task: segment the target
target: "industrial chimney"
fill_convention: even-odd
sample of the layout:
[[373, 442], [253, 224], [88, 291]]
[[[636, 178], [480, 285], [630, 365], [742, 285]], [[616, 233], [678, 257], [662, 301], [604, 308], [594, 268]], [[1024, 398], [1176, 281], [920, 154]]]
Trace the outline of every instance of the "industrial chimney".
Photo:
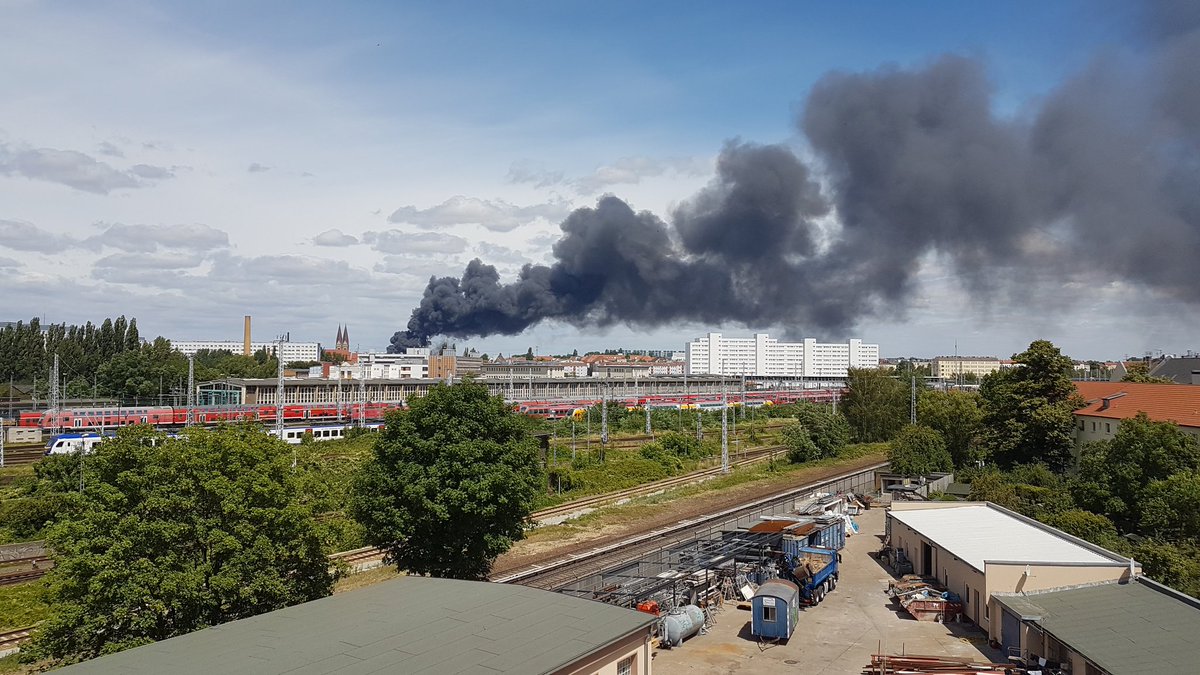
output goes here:
[[251, 315], [244, 315], [244, 330], [243, 355], [248, 357], [251, 356]]

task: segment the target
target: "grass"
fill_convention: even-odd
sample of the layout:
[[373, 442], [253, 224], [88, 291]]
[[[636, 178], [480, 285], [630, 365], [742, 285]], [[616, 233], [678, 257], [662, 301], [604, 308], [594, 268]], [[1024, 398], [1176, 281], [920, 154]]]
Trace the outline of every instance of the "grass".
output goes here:
[[45, 588], [45, 580], [39, 580], [26, 583], [0, 587], [0, 632], [5, 632], [33, 625], [46, 618], [50, 607], [42, 600], [42, 593]]
[[837, 457], [796, 464], [787, 463], [783, 452], [773, 466], [766, 462], [734, 468], [729, 475], [635, 499], [623, 504], [600, 508], [557, 525], [544, 526], [526, 533], [525, 541], [546, 542], [567, 538], [582, 529], [622, 525], [639, 521], [659, 513], [661, 504], [693, 496], [716, 493], [759, 481], [764, 481], [815, 468], [836, 466], [863, 458], [876, 457], [882, 462], [886, 457], [888, 443], [866, 443], [847, 445]]
[[400, 577], [404, 574], [399, 572], [394, 565], [386, 565], [373, 569], [353, 574], [336, 581], [333, 593], [339, 593], [354, 590]]

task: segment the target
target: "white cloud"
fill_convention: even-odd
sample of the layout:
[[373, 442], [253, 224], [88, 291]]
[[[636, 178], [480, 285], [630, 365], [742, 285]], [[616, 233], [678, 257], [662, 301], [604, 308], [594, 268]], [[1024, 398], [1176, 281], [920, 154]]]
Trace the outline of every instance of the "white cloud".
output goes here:
[[372, 268], [377, 272], [399, 275], [406, 275], [418, 278], [423, 282], [432, 276], [460, 275], [463, 265], [443, 263], [423, 256], [387, 255]]
[[157, 180], [173, 178], [175, 175], [172, 170], [165, 167], [143, 164], [137, 164], [129, 168], [130, 173], [145, 179]]
[[229, 247], [229, 235], [221, 230], [202, 224], [150, 225], [128, 225], [117, 223], [104, 226], [104, 231], [92, 237], [87, 241], [127, 251], [155, 251], [161, 248], [176, 249], [183, 249], [191, 251], [211, 251]]
[[17, 268], [22, 266], [21, 262], [12, 258], [0, 256], [0, 268], [6, 269], [13, 268]]
[[451, 198], [435, 206], [423, 209], [413, 206], [401, 206], [389, 216], [389, 222], [409, 224], [428, 229], [460, 225], [478, 225], [493, 231], [506, 232], [539, 220], [557, 222], [569, 213], [570, 205], [562, 200], [524, 206], [518, 206], [501, 199], [489, 200], [459, 195]]
[[546, 169], [543, 165], [526, 160], [512, 163], [506, 177], [510, 183], [529, 184], [539, 188], [561, 185], [568, 186], [581, 195], [594, 195], [614, 186], [639, 184], [644, 179], [670, 174], [693, 177], [707, 175], [712, 169], [708, 161], [692, 157], [670, 158], [657, 158], [642, 156], [625, 156], [609, 164], [599, 166], [589, 174], [575, 178], [568, 178], [563, 171]]
[[532, 261], [519, 251], [500, 245], [487, 242], [481, 242], [476, 245], [476, 250], [480, 257], [486, 262], [494, 264], [498, 263], [514, 265], [522, 265]]
[[132, 253], [117, 253], [106, 256], [95, 261], [94, 265], [96, 269], [104, 268], [122, 270], [178, 270], [194, 268], [200, 265], [205, 261], [207, 256], [200, 252], [173, 252], [146, 253], [142, 252]]
[[258, 173], [270, 171], [272, 167], [261, 164], [257, 162], [252, 162], [247, 168], [247, 172], [252, 173]]
[[126, 155], [118, 146], [105, 140], [98, 145], [98, 153], [104, 155], [118, 158], [122, 158]]
[[374, 250], [384, 253], [395, 254], [425, 253], [446, 254], [460, 253], [466, 250], [468, 246], [467, 240], [458, 236], [441, 233], [410, 233], [393, 229], [384, 231], [367, 231], [362, 238], [363, 243], [369, 244]]
[[354, 245], [359, 243], [358, 239], [351, 235], [345, 233], [335, 228], [322, 232], [314, 237], [311, 242], [315, 245], [329, 247], [344, 247]]
[[0, 246], [15, 250], [48, 253], [60, 252], [64, 249], [78, 246], [79, 242], [68, 236], [52, 233], [25, 221], [5, 220], [0, 220]]
[[0, 143], [0, 174], [57, 183], [79, 190], [99, 194], [107, 194], [117, 189], [143, 187], [147, 185], [133, 171], [122, 171], [81, 152], [48, 148], [33, 148]]

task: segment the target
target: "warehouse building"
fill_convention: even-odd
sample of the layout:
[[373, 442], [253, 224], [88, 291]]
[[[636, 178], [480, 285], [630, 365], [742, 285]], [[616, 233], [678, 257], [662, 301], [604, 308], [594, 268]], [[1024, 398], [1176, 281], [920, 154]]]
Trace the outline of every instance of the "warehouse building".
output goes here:
[[886, 528], [891, 545], [912, 562], [915, 573], [935, 578], [947, 589], [962, 597], [966, 618], [987, 631], [993, 619], [989, 599], [996, 593], [1027, 592], [1087, 583], [1128, 580], [1134, 561], [988, 502], [896, 502], [889, 511]]
[[1181, 675], [1197, 672], [1194, 642], [1200, 634], [1200, 600], [1143, 577], [1139, 577], [1128, 583], [1108, 582], [1044, 591], [994, 594], [992, 612], [1001, 614], [1002, 619], [992, 625], [991, 637], [1027, 661], [1041, 663], [1044, 658], [1049, 668], [1061, 663], [1062, 669], [1082, 675], [1109, 674]]
[[68, 667], [61, 672], [77, 674], [191, 674], [270, 675], [286, 673], [452, 673], [600, 675], [651, 675], [651, 629], [655, 616], [615, 606], [523, 586], [419, 577], [403, 578], [233, 622]]

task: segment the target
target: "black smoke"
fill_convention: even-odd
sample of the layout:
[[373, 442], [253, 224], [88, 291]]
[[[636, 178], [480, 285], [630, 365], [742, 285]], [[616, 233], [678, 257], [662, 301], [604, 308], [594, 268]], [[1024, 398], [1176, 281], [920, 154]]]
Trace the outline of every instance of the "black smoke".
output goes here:
[[830, 73], [815, 84], [796, 122], [813, 156], [805, 163], [787, 146], [729, 142], [721, 151], [712, 183], [671, 212], [669, 223], [609, 195], [567, 217], [554, 249], [555, 264], [525, 266], [515, 282], [502, 284], [494, 267], [472, 260], [462, 277], [432, 278], [407, 327], [392, 338], [393, 348], [423, 344], [434, 334], [463, 337], [518, 333], [548, 318], [588, 327], [619, 323], [654, 326], [684, 321], [782, 327], [798, 332], [840, 335], [866, 317], [901, 313], [916, 291], [915, 275], [930, 254], [981, 299], [1002, 292], [1036, 305], [1039, 294], [1118, 285], [1143, 288], [1165, 301], [1200, 302], [1200, 12], [1200, 2], [1163, 2], [1150, 7], [1138, 51], [1102, 55], [1020, 114], [999, 116], [983, 64], [973, 59], [948, 55], [917, 69], [886, 67], [867, 73]]

